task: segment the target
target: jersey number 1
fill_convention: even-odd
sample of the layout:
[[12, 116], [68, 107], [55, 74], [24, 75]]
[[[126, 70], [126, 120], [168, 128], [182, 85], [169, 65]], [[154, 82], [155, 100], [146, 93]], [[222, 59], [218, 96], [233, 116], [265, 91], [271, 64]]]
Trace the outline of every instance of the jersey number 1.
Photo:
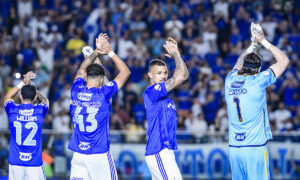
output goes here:
[[234, 98], [233, 100], [236, 105], [237, 112], [239, 120], [239, 122], [243, 122], [244, 121], [242, 115], [240, 106], [240, 102], [239, 98]]

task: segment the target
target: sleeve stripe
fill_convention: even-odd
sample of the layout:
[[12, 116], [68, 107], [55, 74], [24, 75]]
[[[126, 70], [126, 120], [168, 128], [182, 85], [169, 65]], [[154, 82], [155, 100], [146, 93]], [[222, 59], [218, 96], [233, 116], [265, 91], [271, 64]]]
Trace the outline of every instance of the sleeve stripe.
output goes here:
[[271, 68], [268, 68], [272, 73], [276, 79], [276, 76], [274, 72]]
[[10, 101], [6, 102], [4, 106], [5, 108], [9, 103], [13, 103], [13, 102], [11, 99]]

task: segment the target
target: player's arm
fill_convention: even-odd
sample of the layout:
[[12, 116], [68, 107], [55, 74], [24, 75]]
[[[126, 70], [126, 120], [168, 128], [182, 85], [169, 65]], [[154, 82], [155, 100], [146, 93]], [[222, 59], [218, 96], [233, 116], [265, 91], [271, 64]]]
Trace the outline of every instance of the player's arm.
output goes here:
[[[99, 54], [95, 62], [95, 64], [98, 64], [103, 66], [100, 59], [101, 59]], [[106, 75], [105, 75], [103, 79], [103, 84], [105, 84], [109, 83], [109, 81]]]
[[9, 101], [13, 101], [14, 96], [17, 95], [17, 94], [24, 85], [29, 84], [30, 84], [32, 78], [33, 80], [36, 76], [35, 73], [34, 73], [31, 71], [29, 72], [25, 75], [22, 76], [24, 76], [23, 81], [18, 84], [18, 85], [14, 87], [10, 90], [7, 93], [4, 98], [4, 104], [5, 104]]
[[108, 54], [109, 57], [113, 59], [112, 60], [116, 66], [119, 71], [118, 75], [115, 77], [114, 81], [117, 83], [118, 89], [122, 88], [125, 83], [129, 77], [131, 73], [129, 69], [125, 63], [114, 53], [108, 41], [108, 37], [105, 33], [105, 35], [100, 37], [96, 45], [99, 50], [100, 54]]
[[164, 48], [165, 48], [168, 54], [165, 55], [167, 56], [174, 59], [175, 60], [176, 68], [172, 77], [168, 79], [165, 83], [166, 88], [167, 92], [169, 92], [177, 86], [181, 84], [189, 77], [189, 73], [185, 64], [180, 55], [178, 48], [177, 42], [173, 39], [169, 37], [165, 45], [164, 43]]
[[257, 45], [255, 45], [254, 39], [251, 39], [251, 44], [239, 57], [236, 64], [235, 65], [233, 69], [234, 70], [241, 70], [243, 66], [244, 61], [244, 57], [248, 54], [256, 51], [257, 49]]
[[[85, 59], [87, 59], [93, 52], [93, 51], [92, 47], [88, 46], [84, 46], [82, 49], [82, 53], [84, 54]], [[100, 58], [100, 54], [99, 53], [94, 63], [97, 64], [102, 65]], [[109, 81], [107, 77], [105, 76], [104, 75], [103, 84], [107, 84]]]
[[267, 49], [272, 53], [276, 60], [276, 63], [270, 66], [270, 69], [272, 69], [277, 79], [284, 71], [285, 71], [289, 63], [289, 60], [287, 56], [280, 50], [276, 47], [270, 43], [264, 38], [264, 34], [262, 29], [260, 25], [258, 24], [253, 24], [251, 27], [251, 31], [254, 35], [256, 40], [260, 43]]
[[98, 56], [98, 52], [96, 49], [91, 55], [86, 58], [85, 59], [82, 63], [76, 75], [75, 79], [79, 78], [83, 78], [85, 77], [86, 69], [90, 64], [94, 63], [96, 59]]
[[44, 103], [45, 104], [49, 107], [49, 102], [47, 98], [41, 93], [38, 91], [36, 92], [37, 98], [37, 99], [40, 103]]

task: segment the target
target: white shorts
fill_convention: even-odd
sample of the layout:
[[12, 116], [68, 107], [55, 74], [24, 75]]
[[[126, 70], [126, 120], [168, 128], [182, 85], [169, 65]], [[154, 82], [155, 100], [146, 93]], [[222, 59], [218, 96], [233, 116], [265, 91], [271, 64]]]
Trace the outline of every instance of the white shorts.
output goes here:
[[31, 167], [23, 166], [13, 165], [9, 164], [9, 180], [44, 180], [46, 179], [44, 171], [43, 166]]
[[90, 155], [74, 152], [73, 157], [71, 163], [71, 172], [70, 179], [73, 180], [96, 180], [100, 179], [107, 180], [117, 180], [118, 178], [117, 173], [112, 157], [111, 153], [108, 151], [109, 152], [98, 154], [92, 154]]
[[160, 151], [160, 152], [153, 155], [149, 155], [144, 158], [146, 158], [146, 162], [150, 171], [152, 175], [152, 180], [167, 180], [165, 179], [174, 180], [182, 180], [182, 177], [179, 169], [176, 162], [175, 158], [174, 151], [166, 148]]

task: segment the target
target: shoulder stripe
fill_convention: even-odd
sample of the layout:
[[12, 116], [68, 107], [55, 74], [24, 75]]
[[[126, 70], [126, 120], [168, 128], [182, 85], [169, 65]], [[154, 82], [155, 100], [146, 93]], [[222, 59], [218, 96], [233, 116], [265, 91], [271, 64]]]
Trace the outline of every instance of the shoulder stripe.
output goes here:
[[14, 103], [14, 101], [12, 100], [7, 101], [4, 105], [4, 107], [8, 105], [10, 103]]

